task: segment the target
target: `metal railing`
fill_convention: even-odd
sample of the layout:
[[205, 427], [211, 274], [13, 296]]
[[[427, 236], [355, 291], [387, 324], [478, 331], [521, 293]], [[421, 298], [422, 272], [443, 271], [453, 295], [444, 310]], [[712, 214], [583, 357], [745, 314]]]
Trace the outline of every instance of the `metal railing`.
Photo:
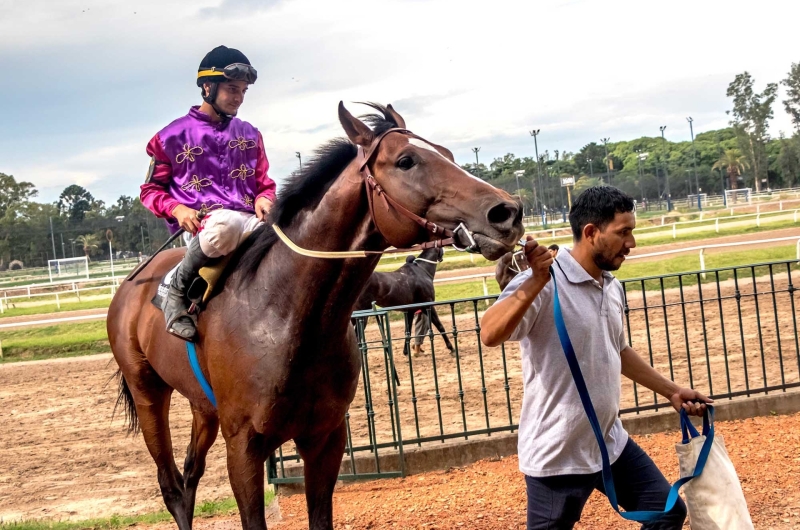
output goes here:
[[[519, 343], [509, 343], [489, 349], [480, 343], [480, 319], [486, 303], [496, 299], [496, 295], [383, 309], [353, 314], [362, 360], [362, 373], [356, 397], [347, 415], [347, 448], [341, 479], [396, 476], [404, 474], [402, 449], [516, 431], [523, 395]], [[621, 281], [625, 294], [624, 316], [629, 344], [661, 373], [684, 386], [691, 386], [718, 400], [784, 391], [800, 387], [800, 345], [798, 341], [796, 301], [798, 262], [794, 260], [708, 270], [643, 278]], [[620, 415], [628, 415], [670, 408], [668, 400], [623, 378]], [[272, 460], [269, 477], [272, 483], [299, 482], [299, 457], [289, 443]], [[419, 309], [430, 318], [435, 309], [453, 346], [452, 354], [446, 348], [438, 330], [431, 327], [423, 335], [416, 335], [410, 320]], [[417, 357], [411, 353], [416, 342], [422, 342], [425, 352]], [[586, 318], [591, 315], [575, 315], [571, 318]]]

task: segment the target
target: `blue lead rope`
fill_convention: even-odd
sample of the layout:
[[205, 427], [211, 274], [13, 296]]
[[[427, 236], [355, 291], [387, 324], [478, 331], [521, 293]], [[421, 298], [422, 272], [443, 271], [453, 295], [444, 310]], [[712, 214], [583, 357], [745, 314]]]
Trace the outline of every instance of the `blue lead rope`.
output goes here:
[[217, 403], [212, 389], [205, 377], [201, 369], [196, 352], [195, 344], [191, 342], [186, 342], [186, 347], [189, 360], [192, 370], [206, 396], [214, 407], [217, 408]]
[[[602, 476], [607, 498], [614, 509], [625, 519], [640, 522], [650, 522], [659, 520], [672, 510], [679, 497], [679, 489], [685, 484], [701, 474], [706, 463], [714, 438], [713, 415], [713, 406], [707, 406], [703, 421], [703, 433], [706, 437], [693, 474], [679, 479], [671, 488], [663, 511], [630, 511], [620, 512], [615, 491], [609, 456], [602, 431], [595, 411], [563, 318], [554, 270], [551, 266], [550, 271], [554, 287], [554, 319], [559, 338], [582, 403], [596, 438], [601, 453], [602, 465]], [[685, 411], [681, 409], [680, 414], [681, 427], [683, 434], [683, 444], [688, 443], [690, 439], [699, 435], [689, 419]]]

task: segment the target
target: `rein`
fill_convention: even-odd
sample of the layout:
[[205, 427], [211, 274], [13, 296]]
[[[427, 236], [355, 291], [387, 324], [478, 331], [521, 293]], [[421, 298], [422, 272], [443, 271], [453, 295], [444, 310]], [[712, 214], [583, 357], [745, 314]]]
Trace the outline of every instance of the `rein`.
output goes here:
[[[403, 128], [390, 128], [375, 138], [365, 152], [362, 146], [357, 146], [357, 153], [358, 169], [365, 183], [371, 217], [381, 235], [385, 233], [378, 224], [375, 214], [375, 193], [379, 197], [387, 211], [394, 210], [406, 218], [415, 222], [431, 234], [445, 237], [415, 245], [409, 248], [378, 251], [316, 251], [302, 248], [290, 240], [277, 224], [271, 225], [279, 238], [293, 251], [303, 256], [328, 259], [364, 258], [374, 255], [378, 255], [420, 251], [435, 248], [451, 246], [458, 251], [476, 253], [478, 249], [471, 233], [462, 221], [453, 231], [438, 225], [414, 213], [389, 196], [372, 174], [368, 165], [384, 138], [395, 131], [431, 144], [426, 140]], [[456, 236], [459, 232], [463, 233], [469, 242], [469, 246], [461, 248], [456, 245]]]

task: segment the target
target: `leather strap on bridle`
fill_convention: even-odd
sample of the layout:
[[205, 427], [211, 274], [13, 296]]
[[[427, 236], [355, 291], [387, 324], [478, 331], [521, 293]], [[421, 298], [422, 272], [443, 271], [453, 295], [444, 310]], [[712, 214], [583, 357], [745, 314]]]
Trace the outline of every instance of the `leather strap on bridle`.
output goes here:
[[454, 231], [438, 225], [414, 213], [389, 196], [370, 171], [368, 164], [385, 137], [394, 132], [429, 143], [424, 139], [403, 128], [392, 128], [382, 133], [374, 139], [366, 152], [359, 145], [357, 158], [359, 163], [358, 169], [365, 182], [370, 210], [370, 214], [379, 232], [385, 233], [378, 224], [377, 218], [375, 214], [375, 193], [381, 200], [386, 211], [393, 209], [404, 217], [413, 221], [433, 235], [446, 237], [418, 244], [408, 249], [395, 249], [384, 252], [387, 253], [404, 252], [434, 248], [439, 248], [452, 245], [457, 249]]

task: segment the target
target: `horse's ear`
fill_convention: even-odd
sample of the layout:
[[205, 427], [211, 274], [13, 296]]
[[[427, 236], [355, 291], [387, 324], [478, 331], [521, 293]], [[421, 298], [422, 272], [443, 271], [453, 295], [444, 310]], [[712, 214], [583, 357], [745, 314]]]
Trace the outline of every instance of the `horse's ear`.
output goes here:
[[343, 102], [340, 101], [338, 109], [339, 120], [349, 139], [355, 144], [364, 147], [370, 146], [374, 138], [374, 133], [369, 127], [351, 114], [344, 106]]
[[393, 108], [391, 104], [387, 104], [386, 110], [389, 115], [397, 125], [400, 128], [405, 129], [406, 125], [404, 120], [400, 114], [396, 112]]

